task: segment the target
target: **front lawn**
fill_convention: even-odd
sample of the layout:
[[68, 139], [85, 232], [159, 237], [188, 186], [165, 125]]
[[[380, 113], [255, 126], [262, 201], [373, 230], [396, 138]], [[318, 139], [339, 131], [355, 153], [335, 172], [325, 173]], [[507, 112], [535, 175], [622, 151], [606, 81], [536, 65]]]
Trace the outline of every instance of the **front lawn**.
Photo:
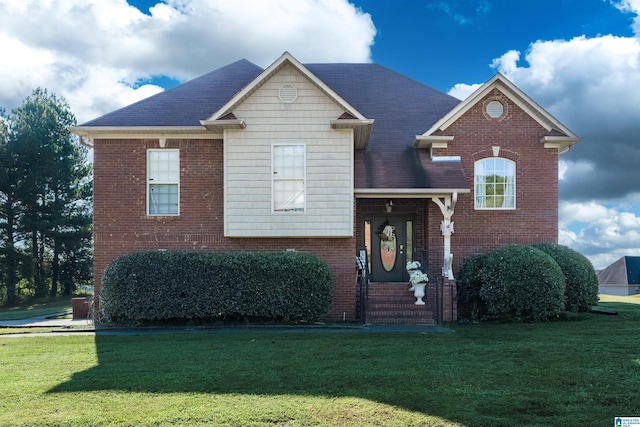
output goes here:
[[72, 307], [72, 296], [67, 296], [63, 297], [58, 297], [54, 299], [49, 299], [41, 301], [24, 303], [13, 306], [0, 306], [0, 321], [9, 320], [16, 320], [39, 316], [54, 314], [71, 311]]
[[224, 426], [410, 426], [613, 425], [614, 416], [640, 416], [640, 354], [639, 337], [640, 299], [627, 297], [626, 302], [606, 302], [601, 305], [620, 314], [579, 314], [570, 321], [529, 324], [487, 324], [452, 327], [456, 333], [301, 333], [200, 331], [158, 334], [39, 337], [0, 336], [0, 425], [47, 426], [143, 426], [147, 425]]

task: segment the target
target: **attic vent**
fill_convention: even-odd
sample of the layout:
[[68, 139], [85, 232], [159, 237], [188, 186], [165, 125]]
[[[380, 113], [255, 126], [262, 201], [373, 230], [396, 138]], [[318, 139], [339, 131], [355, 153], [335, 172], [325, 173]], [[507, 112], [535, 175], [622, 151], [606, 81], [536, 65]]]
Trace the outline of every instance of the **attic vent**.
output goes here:
[[498, 118], [502, 116], [504, 112], [504, 107], [502, 103], [494, 100], [494, 101], [489, 102], [486, 106], [486, 111], [490, 118]]
[[281, 101], [286, 103], [290, 103], [294, 102], [297, 98], [298, 94], [297, 88], [289, 84], [284, 84], [279, 90], [278, 96]]

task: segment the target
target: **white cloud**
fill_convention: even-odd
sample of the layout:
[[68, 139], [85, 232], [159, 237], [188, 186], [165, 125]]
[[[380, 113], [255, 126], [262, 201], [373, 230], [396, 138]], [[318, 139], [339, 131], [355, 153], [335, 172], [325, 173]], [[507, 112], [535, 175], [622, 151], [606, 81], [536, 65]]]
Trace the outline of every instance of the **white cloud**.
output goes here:
[[570, 202], [561, 202], [559, 206], [560, 227], [566, 227], [570, 224], [575, 222], [586, 223], [593, 223], [607, 219], [617, 214], [617, 212], [593, 201], [580, 203]]
[[[637, 15], [640, 13], [640, 0], [621, 0], [617, 2], [613, 1], [612, 2], [620, 11], [626, 12], [633, 13]], [[633, 27], [635, 34], [640, 34], [640, 17], [636, 16]]]
[[553, 114], [559, 116], [571, 128], [579, 129], [582, 134], [606, 134], [610, 124], [633, 126], [637, 121], [637, 114], [640, 108], [640, 93], [628, 89], [640, 85], [640, 73], [637, 66], [640, 56], [640, 41], [636, 38], [607, 35], [593, 38], [577, 37], [570, 40], [539, 41], [532, 44], [525, 57], [528, 66], [517, 66], [520, 56], [512, 51], [493, 61], [493, 66]]
[[560, 223], [559, 243], [570, 247], [587, 256], [597, 269], [602, 269], [621, 257], [629, 255], [640, 255], [640, 217], [632, 212], [622, 211], [619, 206], [612, 208], [599, 204], [593, 201], [582, 203], [575, 203], [561, 202], [559, 211]]
[[481, 84], [472, 84], [470, 85], [461, 83], [455, 85], [448, 92], [449, 96], [450, 95], [461, 100], [464, 100], [476, 90], [483, 85]]
[[[602, 268], [624, 255], [640, 255], [640, 132], [640, 91], [636, 90], [640, 84], [640, 0], [623, 0], [612, 3], [622, 11], [636, 15], [633, 26], [635, 37], [619, 37], [612, 34], [589, 38], [580, 36], [565, 40], [535, 41], [523, 56], [519, 51], [512, 50], [493, 60], [492, 67], [503, 74], [548, 111], [580, 136], [582, 140], [559, 164], [560, 194], [560, 243], [571, 247], [586, 255], [597, 268]], [[458, 84], [449, 93], [469, 95], [465, 90], [475, 85]]]
[[0, 104], [9, 110], [16, 107], [37, 87], [43, 87], [67, 99], [78, 119], [82, 122], [160, 91], [159, 87], [136, 85], [156, 75], [164, 75], [182, 80], [192, 78], [243, 57], [263, 67], [268, 65], [287, 50], [303, 62], [369, 62], [376, 30], [370, 16], [344, 0], [274, 0], [257, 2], [250, 0], [168, 0], [151, 7], [146, 15], [123, 0], [2, 0], [0, 4], [0, 76]]

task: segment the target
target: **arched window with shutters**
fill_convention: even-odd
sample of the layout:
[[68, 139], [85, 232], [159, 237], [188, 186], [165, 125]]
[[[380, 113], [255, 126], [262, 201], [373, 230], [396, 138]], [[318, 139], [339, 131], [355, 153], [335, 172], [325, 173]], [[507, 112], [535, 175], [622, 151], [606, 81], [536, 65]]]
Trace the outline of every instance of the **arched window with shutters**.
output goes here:
[[516, 165], [514, 161], [508, 159], [496, 157], [492, 157], [476, 161], [474, 167], [474, 181], [475, 209], [515, 209], [516, 195], [515, 189], [516, 181]]

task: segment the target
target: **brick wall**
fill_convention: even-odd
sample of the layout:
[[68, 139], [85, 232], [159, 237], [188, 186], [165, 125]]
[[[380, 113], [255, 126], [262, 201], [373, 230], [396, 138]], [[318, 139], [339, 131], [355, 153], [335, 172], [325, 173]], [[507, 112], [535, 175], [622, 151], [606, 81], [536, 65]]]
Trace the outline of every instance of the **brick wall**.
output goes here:
[[[448, 156], [460, 156], [471, 193], [459, 195], [452, 220], [454, 224], [454, 233], [451, 238], [451, 244], [454, 255], [454, 274], [458, 271], [463, 260], [470, 255], [484, 252], [509, 244], [529, 244], [541, 242], [558, 242], [558, 151], [554, 149], [545, 149], [539, 139], [547, 134], [547, 130], [499, 91], [494, 90], [441, 134], [455, 136], [446, 149], [434, 149], [433, 155]], [[474, 161], [493, 156], [493, 146], [501, 147], [498, 157], [508, 158], [516, 163], [516, 210], [474, 210]], [[429, 199], [394, 199], [393, 213], [416, 213], [416, 247], [424, 250], [427, 255], [429, 273], [440, 276], [443, 262], [443, 237], [439, 228], [443, 217], [438, 206]], [[364, 247], [363, 226], [364, 217], [373, 214], [384, 214], [384, 199], [357, 199], [356, 230], [358, 247]], [[444, 280], [443, 316], [445, 320], [454, 320], [457, 314], [455, 281]], [[500, 100], [505, 107], [505, 114], [500, 119], [492, 119], [484, 113], [484, 104], [495, 99]]]
[[[508, 244], [528, 244], [540, 242], [558, 242], [558, 149], [545, 149], [539, 139], [547, 134], [546, 129], [499, 91], [494, 90], [474, 106], [442, 134], [455, 136], [446, 149], [434, 149], [434, 155], [460, 156], [471, 193], [460, 195], [452, 218], [455, 231], [451, 238], [454, 254], [454, 273], [458, 269], [462, 261], [471, 254], [480, 253]], [[473, 188], [474, 164], [476, 160], [493, 156], [492, 146], [500, 146], [500, 157], [507, 158], [516, 162], [516, 210], [475, 210]], [[496, 98], [505, 105], [505, 114], [500, 119], [491, 119], [484, 113], [484, 104]], [[429, 208], [429, 230], [438, 230], [442, 216], [434, 203]], [[429, 235], [429, 248], [442, 244], [442, 235], [434, 232]], [[441, 265], [442, 257], [441, 251], [429, 251], [433, 257], [430, 261]]]
[[[200, 140], [169, 140], [166, 148], [180, 148], [181, 175], [180, 190], [180, 217], [150, 217], [146, 215], [146, 149], [158, 147], [158, 140], [96, 140], [94, 152], [94, 260], [95, 282], [98, 292], [103, 270], [116, 257], [132, 251], [154, 249], [181, 249], [227, 251], [241, 250], [274, 251], [291, 249], [316, 253], [329, 265], [334, 277], [334, 300], [330, 319], [356, 319], [356, 290], [354, 264], [356, 249], [364, 246], [362, 227], [364, 215], [384, 213], [384, 199], [358, 199], [356, 206], [355, 229], [357, 237], [328, 239], [286, 239], [226, 238], [223, 234], [223, 180], [222, 141]], [[558, 154], [556, 149], [544, 149], [540, 139], [548, 131], [498, 91], [494, 91], [473, 107], [442, 134], [455, 136], [446, 149], [434, 149], [434, 155], [460, 156], [471, 193], [459, 195], [453, 218], [455, 232], [452, 236], [455, 272], [467, 256], [512, 243], [557, 242], [558, 234]], [[500, 156], [516, 161], [516, 210], [474, 210], [473, 195], [474, 160], [493, 156], [492, 146], [500, 146]], [[440, 231], [441, 211], [430, 199], [394, 199], [393, 213], [416, 213], [416, 247], [427, 251], [430, 273], [439, 274], [443, 259], [443, 240]], [[505, 106], [505, 115], [493, 120], [484, 114], [484, 104], [493, 99], [499, 99]], [[446, 316], [455, 318], [455, 305]], [[449, 298], [456, 292], [451, 288]]]
[[226, 251], [248, 250], [253, 251], [280, 251], [289, 249], [315, 253], [328, 264], [333, 275], [334, 285], [334, 299], [330, 319], [355, 319], [356, 314], [355, 255], [355, 238], [318, 239], [314, 238], [261, 239], [253, 238], [225, 238], [223, 231], [223, 162], [222, 141], [212, 140], [167, 140], [167, 148], [180, 148], [180, 216], [151, 217], [146, 215], [146, 149], [159, 148], [157, 140], [133, 140], [95, 140], [94, 156], [94, 283], [98, 294], [104, 269], [114, 259], [129, 252], [142, 250], [175, 249]]

